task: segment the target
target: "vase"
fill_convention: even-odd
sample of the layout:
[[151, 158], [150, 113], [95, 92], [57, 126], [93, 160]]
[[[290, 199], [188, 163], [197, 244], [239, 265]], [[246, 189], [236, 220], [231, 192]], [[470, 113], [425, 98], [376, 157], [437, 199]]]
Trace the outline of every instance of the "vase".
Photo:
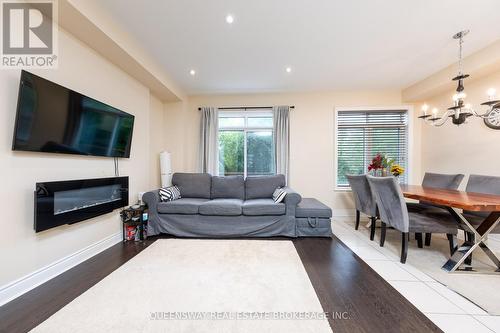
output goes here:
[[387, 169], [385, 168], [380, 168], [382, 169], [377, 169], [373, 170], [373, 176], [378, 177], [386, 177], [387, 175]]

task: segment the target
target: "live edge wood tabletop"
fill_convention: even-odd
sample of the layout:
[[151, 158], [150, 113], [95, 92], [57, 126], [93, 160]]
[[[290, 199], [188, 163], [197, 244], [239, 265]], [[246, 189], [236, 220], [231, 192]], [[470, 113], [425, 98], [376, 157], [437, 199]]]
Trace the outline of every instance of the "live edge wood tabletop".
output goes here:
[[412, 185], [402, 184], [401, 187], [404, 197], [424, 201], [440, 205], [462, 209], [472, 211], [486, 211], [491, 212], [500, 211], [500, 195], [494, 195], [478, 193], [467, 192], [455, 190], [450, 190], [427, 187], [425, 187], [418, 185]]

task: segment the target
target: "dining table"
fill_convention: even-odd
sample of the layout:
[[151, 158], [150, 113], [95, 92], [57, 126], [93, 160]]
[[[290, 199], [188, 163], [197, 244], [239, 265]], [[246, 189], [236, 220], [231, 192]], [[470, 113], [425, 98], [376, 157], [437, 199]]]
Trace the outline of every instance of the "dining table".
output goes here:
[[[485, 241], [490, 233], [500, 222], [500, 195], [477, 193], [420, 186], [421, 185], [413, 185], [401, 184], [402, 192], [405, 198], [413, 199], [430, 204], [438, 206], [445, 207], [463, 230], [475, 236], [469, 237], [460, 245], [454, 253], [442, 267], [445, 271], [452, 272], [462, 272], [487, 273], [500, 274], [500, 260], [488, 246]], [[481, 269], [474, 266], [471, 260], [473, 251], [481, 249], [493, 263], [497, 269], [489, 270]], [[463, 214], [463, 210], [475, 212], [487, 212], [486, 216], [482, 222], [474, 227]]]

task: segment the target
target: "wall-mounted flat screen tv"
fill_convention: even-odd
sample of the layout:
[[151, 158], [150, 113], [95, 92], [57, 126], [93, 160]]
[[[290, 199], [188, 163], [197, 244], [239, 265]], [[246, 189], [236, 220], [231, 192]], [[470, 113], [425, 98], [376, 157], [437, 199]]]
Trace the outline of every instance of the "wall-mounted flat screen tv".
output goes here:
[[28, 72], [22, 70], [19, 90], [17, 111], [12, 149], [16, 150], [114, 157], [130, 157], [130, 153], [134, 121], [134, 116], [101, 102]]

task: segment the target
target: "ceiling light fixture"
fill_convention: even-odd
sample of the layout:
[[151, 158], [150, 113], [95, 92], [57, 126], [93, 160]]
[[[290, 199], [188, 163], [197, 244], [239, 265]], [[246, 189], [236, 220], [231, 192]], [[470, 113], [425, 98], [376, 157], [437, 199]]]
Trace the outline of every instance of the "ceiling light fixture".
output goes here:
[[286, 67], [286, 69], [285, 69], [287, 73], [291, 73], [292, 70], [291, 67]]
[[441, 116], [439, 116], [437, 107], [432, 109], [432, 114], [428, 114], [429, 107], [426, 103], [422, 107], [423, 114], [418, 117], [433, 126], [441, 126], [445, 124], [450, 117], [453, 124], [460, 125], [466, 122], [468, 118], [473, 116], [482, 118], [487, 126], [493, 129], [500, 129], [500, 100], [495, 99], [496, 90], [492, 87], [487, 91], [488, 101], [480, 104], [488, 108], [486, 112], [482, 114], [477, 113], [473, 108], [472, 104], [464, 102], [467, 95], [465, 92], [464, 81], [470, 75], [463, 73], [463, 40], [470, 30], [464, 30], [454, 35], [453, 38], [459, 41], [459, 50], [458, 75], [451, 80], [458, 82], [457, 83], [456, 93], [452, 96], [453, 106], [448, 108], [446, 112]]
[[232, 15], [228, 14], [225, 19], [228, 24], [232, 24], [234, 21], [234, 17]]
[[193, 76], [197, 73], [196, 72], [194, 69], [191, 69], [189, 72], [190, 75]]

